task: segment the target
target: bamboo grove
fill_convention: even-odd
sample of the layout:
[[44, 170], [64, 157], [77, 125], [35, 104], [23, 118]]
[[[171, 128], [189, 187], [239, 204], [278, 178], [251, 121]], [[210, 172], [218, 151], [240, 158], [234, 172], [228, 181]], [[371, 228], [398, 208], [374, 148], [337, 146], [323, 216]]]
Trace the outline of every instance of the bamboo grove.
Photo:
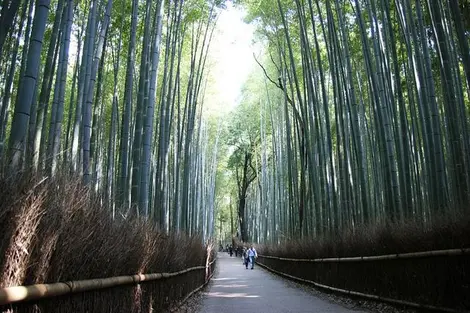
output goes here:
[[209, 152], [216, 149], [214, 142], [209, 137], [209, 126], [201, 116], [206, 76], [205, 65], [213, 32], [221, 6], [220, 2], [200, 0], [82, 0], [2, 0], [0, 28], [0, 92], [1, 96], [0, 119], [0, 156], [5, 167], [14, 170], [34, 170], [49, 176], [62, 172], [80, 174], [88, 186], [103, 196], [103, 204], [111, 203], [110, 210], [114, 216], [142, 216], [153, 220], [164, 231], [178, 231], [210, 237], [212, 232], [213, 207], [216, 154]]
[[469, 108], [470, 86], [470, 6], [468, 2], [455, 0], [274, 0], [238, 1], [247, 7], [250, 20], [258, 25], [258, 37], [266, 42], [267, 52], [258, 61], [264, 77], [258, 85], [258, 100], [254, 101], [260, 130], [256, 145], [250, 150], [257, 155], [252, 163], [257, 176], [248, 189], [245, 209], [240, 216], [243, 239], [261, 242], [278, 242], [284, 238], [309, 238], [331, 236], [343, 230], [381, 222], [401, 223], [411, 221], [426, 225], [442, 217], [468, 213], [470, 174]]
[[[262, 56], [255, 56], [260, 75], [243, 90], [241, 100], [231, 119], [219, 121], [217, 126], [203, 118], [205, 91], [210, 88], [208, 55], [218, 17], [225, 4], [220, 0], [0, 0], [0, 157], [4, 169], [39, 172], [49, 176], [65, 173], [79, 174], [90, 188], [100, 194], [114, 216], [140, 216], [150, 219], [163, 230], [200, 234], [206, 239], [214, 234], [216, 205], [221, 207], [225, 195], [231, 191], [238, 202], [231, 214], [238, 217], [238, 227], [243, 241], [276, 242], [283, 238], [321, 237], [333, 235], [343, 230], [381, 222], [401, 223], [413, 220], [425, 226], [439, 218], [468, 213], [470, 174], [469, 110], [470, 102], [470, 4], [460, 0], [234, 0], [248, 11], [247, 19], [258, 25], [257, 36], [266, 48]], [[232, 183], [220, 180], [233, 172]], [[228, 161], [221, 174], [221, 160]], [[218, 150], [219, 142], [230, 148]]]

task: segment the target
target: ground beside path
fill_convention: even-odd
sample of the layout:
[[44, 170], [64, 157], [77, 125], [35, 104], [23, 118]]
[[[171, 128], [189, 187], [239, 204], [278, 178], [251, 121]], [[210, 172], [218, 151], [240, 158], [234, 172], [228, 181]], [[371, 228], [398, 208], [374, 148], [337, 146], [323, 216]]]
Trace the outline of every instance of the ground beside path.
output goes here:
[[200, 306], [198, 312], [203, 313], [227, 313], [231, 312], [256, 313], [325, 313], [329, 312], [342, 313], [349, 313], [354, 312], [358, 313], [369, 312], [367, 311], [355, 310], [330, 302], [315, 295], [299, 288], [282, 278], [278, 277], [256, 265], [254, 270], [247, 269], [243, 266], [241, 258], [230, 257], [227, 253], [219, 253], [219, 257], [217, 261], [217, 270], [210, 285], [203, 294], [203, 298]]

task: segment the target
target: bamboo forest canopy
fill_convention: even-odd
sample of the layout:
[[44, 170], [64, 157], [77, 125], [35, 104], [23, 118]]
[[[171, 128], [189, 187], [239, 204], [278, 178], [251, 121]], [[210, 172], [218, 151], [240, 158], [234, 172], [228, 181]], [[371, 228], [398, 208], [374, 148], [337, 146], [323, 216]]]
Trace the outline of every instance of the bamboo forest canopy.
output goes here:
[[82, 175], [85, 184], [100, 195], [114, 217], [141, 216], [153, 220], [157, 226], [166, 231], [183, 231], [190, 234], [200, 234], [207, 238], [211, 237], [214, 206], [216, 145], [210, 124], [201, 117], [207, 69], [206, 62], [217, 19], [224, 5], [218, 0], [159, 1], [151, 0], [2, 0], [1, 5], [0, 37], [1, 127], [1, 155], [3, 164], [11, 170], [39, 171], [47, 176], [63, 173]]
[[[470, 96], [470, 5], [468, 1], [446, 0], [331, 0], [238, 0], [238, 4], [244, 6], [248, 13], [246, 20], [257, 25], [257, 37], [265, 43], [265, 53], [258, 61], [263, 77], [259, 78], [257, 90], [258, 100], [252, 101], [251, 114], [259, 113], [259, 137], [247, 148], [238, 146], [232, 156], [240, 161], [240, 150], [245, 157], [234, 166], [238, 182], [240, 172], [246, 174], [238, 185], [238, 215], [242, 239], [263, 242], [277, 242], [282, 239], [334, 235], [339, 231], [379, 222], [403, 223], [413, 221], [426, 225], [442, 217], [468, 213], [469, 202], [470, 138], [468, 132]], [[252, 117], [248, 117], [245, 123], [251, 123]], [[237, 139], [244, 137], [232, 132]]]
[[[289, 238], [330, 236], [340, 231], [381, 222], [403, 223], [413, 220], [425, 225], [442, 216], [456, 216], [468, 212], [470, 193], [470, 141], [469, 126], [470, 92], [470, 4], [465, 0], [168, 0], [0, 0], [0, 156], [5, 169], [39, 172], [46, 176], [74, 173], [100, 195], [113, 217], [143, 216], [165, 231], [182, 231], [207, 238], [238, 233], [243, 241], [274, 242]], [[246, 22], [256, 26], [255, 40], [264, 48], [245, 61], [254, 64], [235, 105], [208, 97], [218, 79], [211, 70], [217, 65], [210, 52], [220, 39], [218, 21], [233, 4], [246, 13]], [[233, 108], [228, 114], [209, 114], [216, 104]]]

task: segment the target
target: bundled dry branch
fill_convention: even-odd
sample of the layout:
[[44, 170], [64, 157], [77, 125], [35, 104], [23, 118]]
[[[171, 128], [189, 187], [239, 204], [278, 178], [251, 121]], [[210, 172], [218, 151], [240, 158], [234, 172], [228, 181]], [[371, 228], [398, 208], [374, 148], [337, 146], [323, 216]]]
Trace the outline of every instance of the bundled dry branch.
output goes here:
[[[134, 277], [128, 287], [110, 288], [101, 291], [75, 290], [75, 295], [63, 295], [53, 299], [16, 305], [12, 310], [16, 312], [32, 312], [36, 310], [51, 312], [98, 312], [102, 309], [117, 305], [129, 312], [144, 312], [153, 309], [169, 308], [177, 304], [191, 292], [206, 282], [206, 272], [207, 258], [214, 253], [204, 245], [199, 237], [163, 233], [146, 221], [134, 219], [112, 219], [110, 211], [103, 207], [101, 198], [80, 183], [80, 179], [61, 176], [41, 180], [33, 175], [25, 174], [21, 176], [0, 179], [0, 226], [4, 234], [0, 239], [0, 265], [2, 272], [0, 287], [6, 287], [88, 280], [95, 282], [121, 276]], [[200, 269], [193, 272], [183, 272], [180, 276], [164, 275], [164, 284], [135, 278], [142, 273], [175, 273], [194, 267]], [[62, 289], [78, 288], [82, 283], [72, 285], [65, 283]], [[147, 276], [156, 279], [160, 274]], [[44, 291], [36, 288], [39, 295]]]
[[261, 254], [279, 257], [301, 259], [321, 259], [332, 258], [363, 257], [394, 254], [392, 255], [454, 249], [460, 250], [470, 248], [470, 215], [463, 215], [459, 216], [444, 216], [425, 228], [419, 221], [411, 221], [407, 223], [398, 223], [394, 224], [388, 223], [372, 225], [340, 233], [332, 238], [307, 238], [303, 240], [289, 240], [278, 245], [260, 245], [257, 250]]

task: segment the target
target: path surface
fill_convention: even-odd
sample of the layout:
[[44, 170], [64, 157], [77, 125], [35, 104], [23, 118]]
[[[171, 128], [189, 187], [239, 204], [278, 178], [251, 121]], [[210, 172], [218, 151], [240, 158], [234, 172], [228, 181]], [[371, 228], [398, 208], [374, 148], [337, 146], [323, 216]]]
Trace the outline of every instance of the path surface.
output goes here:
[[247, 269], [243, 266], [241, 258], [229, 257], [227, 253], [219, 253], [219, 257], [217, 267], [217, 271], [212, 280], [210, 287], [205, 293], [201, 308], [199, 313], [227, 313], [231, 312], [242, 313], [323, 313], [331, 312], [340, 313], [363, 313], [366, 311], [351, 310], [317, 297], [308, 292], [294, 287], [283, 279], [272, 274], [258, 266], [253, 270]]

